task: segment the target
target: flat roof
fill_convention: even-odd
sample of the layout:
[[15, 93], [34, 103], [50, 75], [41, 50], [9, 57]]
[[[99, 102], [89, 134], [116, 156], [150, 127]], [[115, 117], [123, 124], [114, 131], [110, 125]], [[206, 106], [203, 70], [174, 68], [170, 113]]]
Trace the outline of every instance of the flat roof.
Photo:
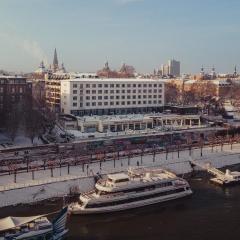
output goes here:
[[64, 79], [60, 81], [63, 82], [106, 82], [110, 83], [115, 82], [151, 82], [158, 83], [156, 82], [164, 83], [164, 80], [162, 79], [152, 79], [132, 78], [71, 78], [69, 79]]
[[107, 175], [108, 177], [109, 178], [113, 180], [113, 181], [123, 179], [129, 179], [129, 176], [125, 173], [114, 173], [116, 174], [111, 174]]

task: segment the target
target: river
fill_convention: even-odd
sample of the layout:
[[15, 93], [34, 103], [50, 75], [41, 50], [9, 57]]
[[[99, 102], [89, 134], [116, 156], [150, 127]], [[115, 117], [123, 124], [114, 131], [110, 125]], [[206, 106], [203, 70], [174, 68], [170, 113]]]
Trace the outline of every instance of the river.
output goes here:
[[[191, 198], [177, 200], [166, 203], [119, 213], [94, 216], [72, 216], [69, 220], [68, 224], [69, 232], [68, 240], [129, 240], [153, 240], [157, 239], [166, 240], [215, 240], [213, 239], [224, 240], [239, 239], [240, 235], [240, 185], [226, 188], [219, 187], [210, 183], [205, 173], [197, 173], [189, 182], [194, 192]], [[7, 208], [0, 210], [0, 217], [4, 217], [10, 215], [30, 215], [44, 213], [55, 210], [60, 207], [53, 203], [49, 203], [45, 205], [27, 207]], [[240, 165], [234, 168], [240, 170]]]

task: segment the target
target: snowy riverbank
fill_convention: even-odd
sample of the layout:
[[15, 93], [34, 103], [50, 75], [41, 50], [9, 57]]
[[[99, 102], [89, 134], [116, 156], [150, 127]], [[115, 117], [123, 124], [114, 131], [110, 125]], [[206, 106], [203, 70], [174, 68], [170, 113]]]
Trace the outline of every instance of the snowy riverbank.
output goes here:
[[209, 147], [203, 148], [201, 157], [201, 149], [188, 150], [182, 151], [178, 154], [177, 152], [165, 154], [167, 153], [156, 154], [155, 159], [153, 155], [148, 155], [141, 157], [126, 158], [114, 161], [110, 161], [102, 162], [101, 167], [99, 163], [89, 164], [88, 169], [86, 164], [83, 170], [82, 166], [71, 166], [68, 173], [67, 167], [53, 170], [53, 177], [51, 177], [51, 170], [45, 170], [34, 172], [34, 180], [32, 180], [32, 173], [18, 173], [17, 176], [16, 183], [14, 183], [14, 175], [6, 175], [0, 177], [0, 207], [8, 206], [23, 203], [31, 203], [55, 197], [61, 197], [67, 194], [72, 190], [82, 192], [90, 190], [94, 185], [93, 174], [100, 172], [103, 174], [117, 172], [126, 170], [130, 166], [135, 166], [138, 164], [146, 166], [159, 166], [170, 170], [178, 174], [184, 174], [192, 172], [192, 168], [189, 162], [190, 159], [203, 162], [210, 162], [214, 167], [219, 168], [240, 163], [240, 144], [234, 144], [232, 150], [230, 145], [225, 145], [222, 150], [220, 145], [213, 148]]

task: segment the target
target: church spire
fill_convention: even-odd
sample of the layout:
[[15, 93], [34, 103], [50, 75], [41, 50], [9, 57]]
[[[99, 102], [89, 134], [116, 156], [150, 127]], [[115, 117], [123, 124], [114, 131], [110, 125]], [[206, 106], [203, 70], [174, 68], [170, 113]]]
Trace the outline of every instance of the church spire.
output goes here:
[[58, 62], [57, 52], [56, 47], [54, 51], [53, 66], [53, 71], [55, 72], [59, 69]]

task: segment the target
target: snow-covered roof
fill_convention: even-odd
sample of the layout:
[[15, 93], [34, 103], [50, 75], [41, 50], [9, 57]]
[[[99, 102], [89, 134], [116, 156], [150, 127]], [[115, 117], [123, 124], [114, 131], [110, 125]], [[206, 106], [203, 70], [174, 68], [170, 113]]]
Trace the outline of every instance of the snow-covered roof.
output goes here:
[[153, 79], [133, 78], [73, 78], [69, 79], [65, 79], [60, 82], [66, 82], [64, 81], [71, 82], [104, 82], [112, 83], [131, 82], [146, 82], [159, 83], [164, 83], [164, 80], [162, 79]]
[[129, 176], [127, 174], [123, 173], [117, 173], [113, 174], [109, 174], [108, 177], [108, 178], [114, 181], [124, 179], [129, 179]]
[[2, 231], [11, 230], [9, 229], [14, 229], [30, 222], [32, 222], [37, 219], [38, 219], [43, 216], [41, 215], [37, 215], [39, 216], [22, 217], [8, 217], [1, 219], [0, 220], [0, 232]]

